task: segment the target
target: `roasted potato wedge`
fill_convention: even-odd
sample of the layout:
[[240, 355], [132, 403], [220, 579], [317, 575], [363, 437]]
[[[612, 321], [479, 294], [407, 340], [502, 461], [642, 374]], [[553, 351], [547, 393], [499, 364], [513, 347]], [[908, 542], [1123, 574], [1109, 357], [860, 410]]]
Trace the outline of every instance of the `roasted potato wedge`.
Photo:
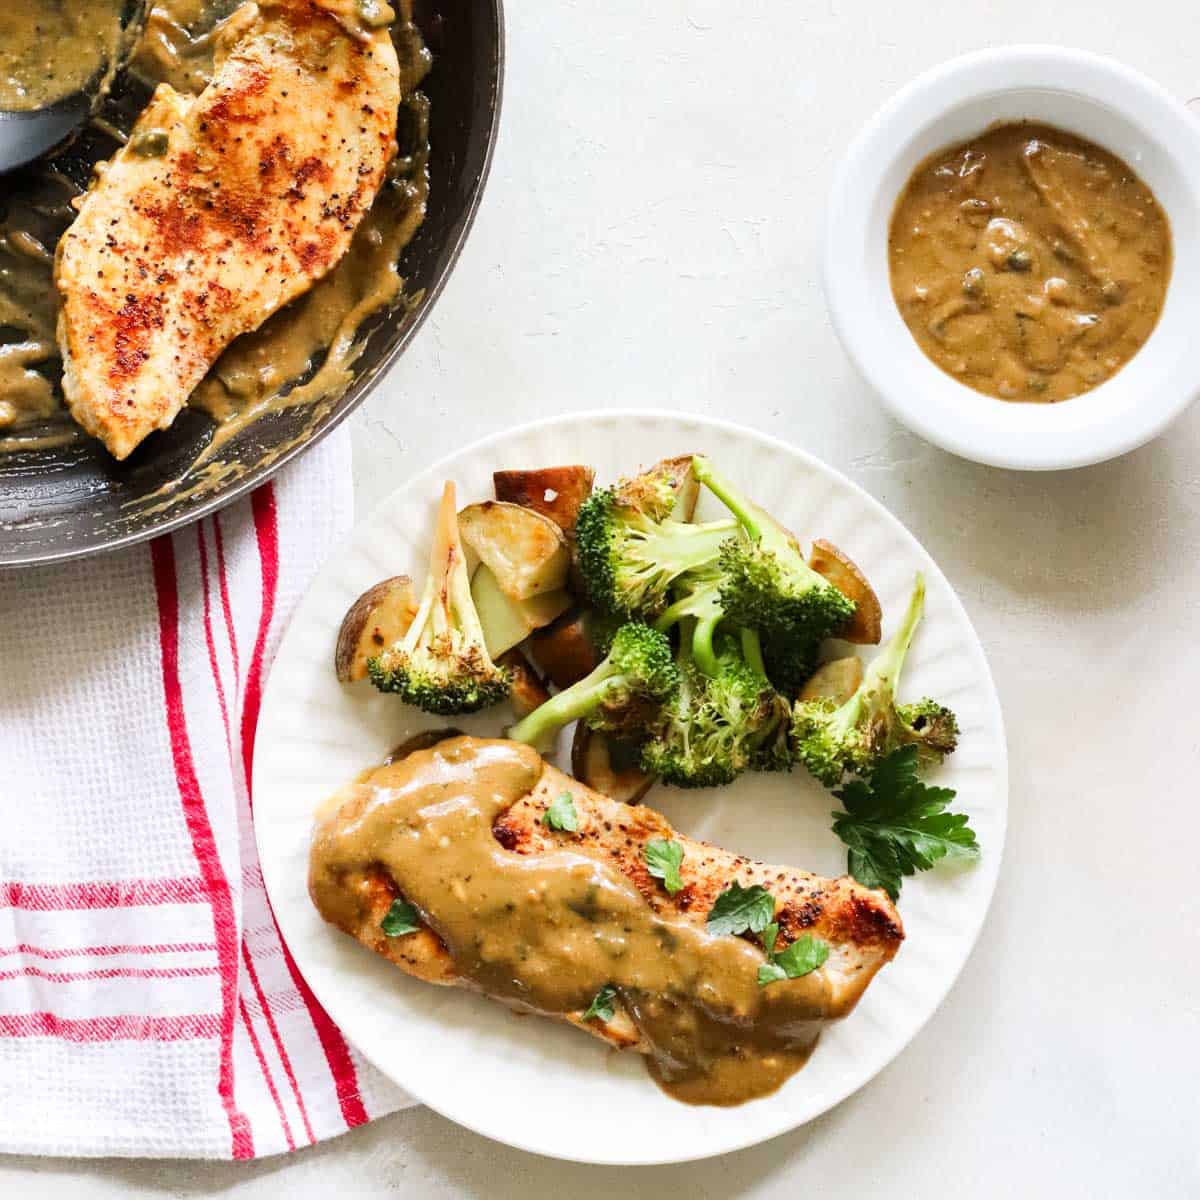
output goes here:
[[[644, 773], [637, 764], [636, 753], [628, 753], [628, 748], [612, 742], [605, 734], [589, 729], [582, 721], [576, 727], [572, 747], [572, 774], [582, 783], [616, 800], [631, 804], [640, 803], [655, 782], [655, 776]], [[620, 762], [622, 757], [629, 758], [628, 762]]]
[[596, 649], [589, 632], [589, 614], [575, 608], [563, 614], [549, 625], [533, 633], [528, 648], [535, 663], [553, 684], [560, 689], [568, 687], [588, 675], [599, 663], [602, 657]]
[[855, 644], [880, 644], [882, 633], [882, 609], [878, 598], [867, 578], [851, 559], [830, 542], [819, 539], [813, 542], [809, 558], [809, 566], [840, 590], [856, 604], [856, 611], [847, 628], [837, 635], [843, 640]]
[[468, 506], [458, 513], [459, 528], [462, 541], [493, 573], [502, 591], [511, 599], [519, 601], [565, 588], [570, 564], [570, 553], [563, 533], [554, 521], [540, 513], [513, 503], [489, 501]]
[[660, 461], [639, 475], [620, 484], [617, 489], [617, 499], [635, 503], [640, 480], [660, 472], [666, 473], [671, 479], [677, 497], [671, 517], [679, 521], [689, 521], [693, 519], [700, 491], [700, 484], [694, 472], [694, 455], [683, 455]]
[[567, 465], [530, 470], [510, 470], [493, 472], [493, 483], [497, 501], [512, 503], [539, 513], [555, 522], [566, 535], [573, 534], [579, 509], [593, 489], [594, 475], [592, 468], [580, 465]]
[[863, 664], [857, 656], [849, 656], [823, 663], [804, 685], [798, 698], [802, 701], [829, 699], [840, 705], [850, 698], [863, 679]]
[[512, 683], [510, 702], [514, 713], [518, 719], [524, 718], [551, 698], [544, 683], [519, 649], [515, 647], [503, 653], [497, 660], [497, 664], [508, 670]]
[[533, 631], [547, 625], [571, 606], [571, 598], [565, 590], [541, 594], [519, 601], [511, 599], [501, 589], [495, 575], [488, 566], [481, 564], [473, 574], [471, 587], [472, 597], [483, 628], [487, 651], [494, 661], [501, 655], [524, 640]]
[[362, 594], [349, 609], [340, 627], [335, 648], [335, 668], [337, 679], [344, 683], [358, 681], [367, 677], [367, 661], [398, 640], [407, 632], [417, 608], [411, 581], [408, 576], [395, 576], [380, 582]]

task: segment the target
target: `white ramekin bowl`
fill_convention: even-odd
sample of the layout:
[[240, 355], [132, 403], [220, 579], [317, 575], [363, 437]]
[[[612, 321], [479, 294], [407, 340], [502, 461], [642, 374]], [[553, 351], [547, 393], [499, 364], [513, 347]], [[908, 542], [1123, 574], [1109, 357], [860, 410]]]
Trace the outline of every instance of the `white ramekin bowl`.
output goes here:
[[[851, 145], [836, 175], [830, 200], [824, 262], [825, 289], [832, 319], [844, 347], [895, 416], [925, 438], [951, 452], [987, 464], [1017, 469], [1044, 470], [1082, 466], [1118, 456], [1156, 437], [1200, 392], [1200, 121], [1159, 85], [1115, 61], [1077, 50], [1048, 46], [1018, 46], [982, 51], [953, 60], [915, 79], [880, 110]], [[1175, 263], [1162, 317], [1146, 345], [1119, 373], [1092, 391], [1055, 405], [1006, 402], [975, 392], [939, 369], [921, 352], [901, 318], [890, 289], [887, 248], [888, 227], [896, 199], [915, 167], [932, 152], [970, 137], [994, 123], [1023, 119], [1049, 123], [1091, 140], [1127, 161], [1151, 188], [1171, 221]]]

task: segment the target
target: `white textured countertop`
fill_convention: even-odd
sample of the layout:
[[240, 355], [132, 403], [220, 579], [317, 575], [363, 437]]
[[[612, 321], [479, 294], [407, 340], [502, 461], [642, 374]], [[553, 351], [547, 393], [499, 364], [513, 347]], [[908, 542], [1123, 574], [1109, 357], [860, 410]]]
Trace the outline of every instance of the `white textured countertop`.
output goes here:
[[1200, 408], [1149, 446], [1118, 462], [1063, 475], [1017, 475], [967, 464], [928, 447], [885, 417], [842, 353], [826, 318], [817, 271], [825, 196], [835, 158], [870, 112], [912, 75], [955, 53], [1005, 41], [1058, 41], [1120, 56], [1182, 97], [1200, 94], [1200, 27], [1187, 0], [1067, 0], [1022, 6], [991, 0], [862, 0], [510, 2], [507, 91], [496, 165], [477, 225], [444, 296], [408, 354], [353, 420], [360, 512], [430, 461], [465, 441], [547, 413], [641, 404], [711, 413], [775, 433], [825, 458], [889, 506], [928, 547], [959, 591], [987, 649], [1004, 706], [1013, 768], [1008, 847], [992, 914], [958, 986], [914, 1044], [862, 1092], [804, 1130], [718, 1161], [635, 1172], [555, 1164], [489, 1143], [422, 1109], [400, 1114], [312, 1151], [252, 1165], [0, 1159], [0, 1196], [87, 1199], [114, 1196], [466, 1196], [514, 1198], [797, 1196], [1194, 1197], [1200, 1194], [1200, 912], [1196, 847], [1200, 842], [1200, 636]]

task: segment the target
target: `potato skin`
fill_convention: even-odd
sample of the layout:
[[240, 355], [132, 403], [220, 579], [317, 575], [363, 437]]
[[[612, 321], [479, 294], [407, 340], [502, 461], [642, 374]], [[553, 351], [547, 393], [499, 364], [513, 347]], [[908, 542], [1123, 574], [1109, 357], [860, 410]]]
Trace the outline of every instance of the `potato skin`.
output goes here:
[[882, 635], [882, 610], [878, 597], [863, 572], [844, 552], [826, 540], [818, 539], [813, 542], [809, 558], [809, 566], [855, 602], [856, 610], [848, 626], [836, 636], [853, 644], [875, 645], [880, 643]]
[[497, 500], [516, 504], [533, 510], [551, 519], [569, 536], [574, 533], [579, 508], [593, 490], [594, 472], [592, 468], [582, 465], [565, 465], [528, 470], [505, 470], [493, 472], [493, 484]]
[[405, 635], [416, 611], [416, 604], [410, 577], [401, 575], [383, 580], [364, 592], [353, 604], [342, 621], [335, 647], [334, 662], [338, 682], [348, 683], [367, 678], [367, 659], [373, 657]]
[[563, 614], [547, 626], [534, 632], [531, 636], [528, 645], [531, 656], [538, 667], [557, 688], [566, 688], [588, 675], [602, 659], [589, 634], [587, 612], [575, 608]]
[[653, 786], [657, 776], [648, 774], [635, 766], [620, 768], [613, 766], [610, 742], [605, 734], [589, 729], [582, 721], [577, 724], [572, 745], [571, 761], [573, 777], [596, 791], [602, 784], [607, 789], [605, 793], [612, 799], [629, 804], [638, 804]]
[[497, 658], [497, 664], [508, 670], [512, 684], [510, 702], [515, 716], [520, 719], [530, 714], [551, 698], [544, 683], [520, 650], [514, 647]]

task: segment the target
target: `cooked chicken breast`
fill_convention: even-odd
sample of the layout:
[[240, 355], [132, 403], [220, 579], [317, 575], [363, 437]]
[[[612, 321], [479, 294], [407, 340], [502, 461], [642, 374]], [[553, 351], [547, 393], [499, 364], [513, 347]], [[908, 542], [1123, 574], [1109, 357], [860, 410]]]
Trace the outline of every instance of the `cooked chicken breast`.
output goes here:
[[378, 190], [393, 152], [399, 89], [398, 62], [388, 30], [357, 25], [345, 0], [262, 0], [244, 5], [224, 31], [211, 84], [194, 99], [161, 84], [131, 135], [80, 203], [79, 215], [59, 242], [54, 279], [60, 295], [58, 337], [64, 365], [63, 388], [72, 416], [122, 460], [153, 430], [168, 427], [223, 348], [310, 287], [337, 263]]
[[[501, 850], [500, 867], [565, 852], [601, 861], [629, 881], [654, 915], [703, 930], [715, 900], [730, 884], [761, 885], [775, 898], [779, 950], [807, 933], [827, 943], [830, 956], [811, 978], [820, 984], [820, 1019], [835, 1019], [850, 1013], [878, 970], [894, 957], [904, 936], [899, 914], [886, 895], [847, 878], [826, 879], [795, 868], [763, 864], [679, 834], [653, 808], [622, 804], [587, 788], [514, 743], [457, 738], [371, 772], [337, 798], [315, 829], [309, 887], [321, 915], [409, 974], [431, 983], [489, 989], [461, 973], [444, 940], [425, 920], [407, 936], [386, 936], [380, 924], [397, 898], [414, 899], [409, 880], [393, 877], [386, 866], [388, 830], [415, 827], [411, 798], [422, 780], [433, 780], [429, 812], [441, 818], [466, 771], [481, 772], [509, 756], [525, 771], [529, 789], [495, 818], [490, 833]], [[637, 1023], [619, 1003], [610, 1020], [588, 1019], [582, 1009], [556, 1015], [616, 1046], [652, 1053]], [[681, 888], [673, 897], [649, 871], [644, 850], [652, 838], [682, 844]], [[497, 894], [488, 895], [483, 868], [472, 867], [461, 885], [445, 874], [447, 888], [463, 887], [463, 898], [494, 907]], [[572, 796], [578, 829], [554, 831], [546, 822], [547, 807], [565, 793]], [[532, 861], [513, 895], [524, 895], [527, 884], [541, 891], [545, 922], [560, 927], [551, 889], [542, 884]], [[581, 960], [579, 944], [568, 945], [556, 969]], [[436, 830], [438, 846], [468, 839], [448, 827], [446, 837]], [[505, 919], [513, 904], [501, 904], [501, 926], [518, 924], [520, 914]], [[498, 797], [500, 785], [489, 778], [483, 790]], [[762, 954], [756, 949], [749, 965], [751, 979]], [[477, 935], [487, 941], [492, 935], [482, 923]]]

